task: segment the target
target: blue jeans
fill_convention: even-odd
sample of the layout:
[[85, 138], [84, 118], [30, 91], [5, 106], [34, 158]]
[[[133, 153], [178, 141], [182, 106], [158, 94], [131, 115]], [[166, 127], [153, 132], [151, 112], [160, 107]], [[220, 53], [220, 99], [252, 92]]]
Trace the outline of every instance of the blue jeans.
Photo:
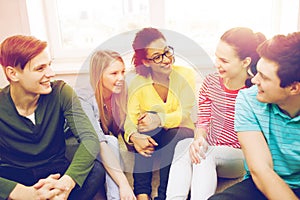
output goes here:
[[[267, 200], [267, 199], [263, 194], [256, 186], [253, 181], [252, 178], [248, 178], [239, 183], [236, 184], [228, 188], [222, 192], [214, 195], [209, 198], [209, 200], [257, 200]], [[299, 199], [300, 197], [300, 188], [296, 189], [293, 189], [294, 193], [296, 194]]]
[[[158, 128], [154, 130], [144, 133], [152, 137], [158, 144], [154, 152], [151, 157], [145, 157], [136, 152], [135, 157], [134, 171], [133, 175], [134, 181], [134, 191], [136, 195], [141, 194], [146, 194], [151, 195], [152, 187], [151, 185], [152, 181], [152, 172], [159, 169], [160, 173], [160, 184], [158, 188], [158, 196], [154, 199], [166, 199], [166, 191], [169, 174], [170, 167], [172, 162], [175, 147], [178, 141], [189, 137], [193, 137], [193, 130], [188, 128], [174, 128], [166, 130], [161, 128]], [[160, 164], [158, 169], [153, 168], [154, 161], [158, 159]]]

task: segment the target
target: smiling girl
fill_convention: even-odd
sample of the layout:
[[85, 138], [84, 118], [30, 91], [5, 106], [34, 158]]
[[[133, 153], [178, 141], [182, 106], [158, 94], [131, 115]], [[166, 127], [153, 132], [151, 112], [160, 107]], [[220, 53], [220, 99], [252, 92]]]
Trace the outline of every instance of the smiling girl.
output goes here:
[[124, 62], [119, 53], [108, 50], [98, 50], [91, 55], [90, 64], [90, 68], [89, 72], [90, 76], [90, 84], [87, 88], [83, 87], [78, 92], [83, 108], [92, 122], [100, 140], [100, 158], [107, 172], [106, 179], [107, 199], [136, 199], [126, 177], [121, 168], [120, 163], [121, 159], [120, 155], [118, 139], [119, 134], [123, 135], [123, 126], [125, 119], [125, 114], [127, 95], [124, 78], [125, 68]]
[[136, 151], [134, 169], [134, 191], [138, 199], [149, 199], [152, 191], [151, 182], [153, 169], [154, 159], [159, 159], [160, 184], [158, 190], [158, 196], [154, 198], [164, 200], [166, 196], [165, 192], [168, 180], [169, 171], [173, 156], [175, 146], [179, 140], [188, 137], [193, 137], [193, 131], [194, 125], [190, 116], [192, 108], [195, 102], [194, 90], [195, 86], [194, 71], [190, 68], [173, 65], [175, 57], [173, 47], [169, 46], [163, 34], [158, 30], [154, 28], [145, 28], [137, 33], [132, 45], [134, 50], [133, 63], [136, 70], [137, 76], [130, 82], [128, 96], [128, 111], [125, 123], [125, 139], [127, 143], [133, 145]]
[[255, 73], [256, 65], [259, 57], [256, 51], [257, 46], [266, 39], [262, 33], [254, 33], [250, 28], [238, 27], [227, 31], [221, 36], [215, 52], [217, 73], [209, 74], [205, 79], [201, 88], [198, 101], [199, 108], [198, 113], [198, 118], [195, 131], [194, 139], [187, 139], [179, 143], [176, 148], [174, 157], [178, 158], [172, 164], [167, 194], [167, 199], [185, 199], [191, 186], [191, 199], [200, 200], [206, 199], [215, 192], [217, 185], [217, 177], [236, 178], [243, 176], [244, 172], [243, 161], [243, 156], [237, 136], [234, 130], [234, 115], [235, 99], [240, 89], [246, 88], [250, 76], [247, 72], [249, 70]]

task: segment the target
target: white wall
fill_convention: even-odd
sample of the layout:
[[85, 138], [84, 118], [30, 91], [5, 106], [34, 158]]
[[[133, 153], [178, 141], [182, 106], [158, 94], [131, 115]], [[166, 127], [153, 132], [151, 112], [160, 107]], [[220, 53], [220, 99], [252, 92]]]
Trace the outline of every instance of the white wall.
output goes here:
[[[30, 26], [28, 20], [27, 10], [26, 5], [26, 0], [0, 0], [0, 25], [1, 29], [0, 34], [0, 41], [2, 42], [6, 37], [17, 34], [22, 34], [26, 35], [30, 34]], [[56, 79], [62, 79], [66, 81], [68, 83], [73, 86], [75, 84], [77, 76], [75, 73], [67, 73], [63, 74], [57, 74]], [[0, 69], [0, 88], [2, 88], [9, 83], [7, 81], [2, 69]]]
[[[28, 20], [27, 21], [26, 1], [24, 0], [0, 0], [0, 25], [1, 29], [0, 34], [0, 41], [2, 41], [7, 37], [14, 34], [28, 34], [30, 33]], [[0, 87], [2, 87], [8, 83], [3, 73], [3, 71], [1, 68], [0, 77]]]

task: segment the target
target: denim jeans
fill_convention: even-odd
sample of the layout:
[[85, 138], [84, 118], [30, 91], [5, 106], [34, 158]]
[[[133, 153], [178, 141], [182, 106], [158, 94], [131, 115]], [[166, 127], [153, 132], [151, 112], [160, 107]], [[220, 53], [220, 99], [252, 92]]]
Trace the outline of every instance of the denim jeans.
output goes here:
[[[53, 163], [49, 163], [46, 165], [41, 167], [28, 169], [22, 169], [7, 167], [0, 167], [0, 177], [15, 181], [22, 184], [29, 186], [33, 185], [40, 179], [48, 177], [51, 174], [55, 174], [57, 173], [64, 174], [67, 169], [70, 163], [65, 159], [58, 162]], [[105, 170], [102, 164], [96, 159], [94, 166], [90, 172], [81, 188], [77, 184], [73, 189], [68, 199], [71, 200], [91, 200], [95, 196], [97, 192], [101, 193], [104, 200], [105, 194], [105, 189], [104, 185], [105, 181]]]
[[[209, 200], [257, 200], [267, 200], [267, 199], [263, 194], [256, 186], [253, 181], [252, 178], [248, 178], [239, 183], [236, 184], [228, 188], [222, 192], [214, 195], [209, 198]], [[293, 190], [296, 195], [300, 198], [300, 188]]]
[[[166, 199], [166, 190], [168, 181], [170, 166], [172, 162], [175, 147], [178, 141], [189, 137], [193, 137], [193, 130], [186, 128], [174, 128], [166, 130], [161, 128], [158, 128], [152, 131], [144, 133], [152, 137], [158, 144], [154, 152], [151, 157], [145, 157], [136, 152], [135, 157], [134, 171], [133, 175], [134, 181], [134, 191], [136, 195], [141, 194], [146, 194], [151, 195], [152, 187], [151, 188], [152, 178], [152, 172], [159, 169], [160, 173], [160, 184], [158, 188], [158, 195], [155, 199]], [[159, 164], [159, 168], [156, 170], [153, 166], [154, 162], [158, 159]]]

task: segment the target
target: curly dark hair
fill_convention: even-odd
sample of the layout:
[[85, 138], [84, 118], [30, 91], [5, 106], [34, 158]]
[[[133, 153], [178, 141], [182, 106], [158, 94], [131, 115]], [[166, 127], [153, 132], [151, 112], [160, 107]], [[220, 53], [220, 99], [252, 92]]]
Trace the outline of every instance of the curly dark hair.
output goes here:
[[151, 72], [149, 68], [144, 65], [142, 60], [146, 58], [146, 50], [148, 45], [152, 42], [158, 39], [161, 39], [166, 40], [165, 37], [158, 29], [149, 27], [150, 28], [144, 28], [138, 32], [137, 32], [133, 42], [132, 46], [134, 50], [134, 54], [132, 59], [132, 63], [134, 64], [137, 74], [147, 77], [150, 73]]

